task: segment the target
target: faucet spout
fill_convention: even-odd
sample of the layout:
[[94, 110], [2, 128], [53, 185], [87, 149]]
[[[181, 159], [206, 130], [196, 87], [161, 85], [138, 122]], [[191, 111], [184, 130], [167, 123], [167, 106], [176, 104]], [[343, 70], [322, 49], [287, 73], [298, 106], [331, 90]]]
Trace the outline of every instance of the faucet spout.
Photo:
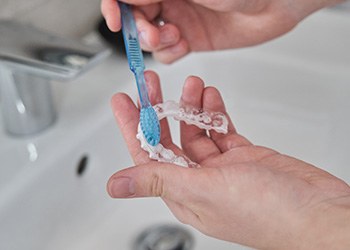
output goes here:
[[8, 133], [12, 135], [23, 136], [38, 133], [53, 124], [56, 118], [56, 113], [52, 97], [51, 86], [48, 79], [43, 77], [20, 71], [16, 72], [11, 70], [3, 66], [0, 69], [0, 86], [2, 105], [2, 110], [4, 123], [4, 127]]
[[56, 113], [51, 91], [50, 80], [54, 79], [64, 81], [72, 79], [78, 76], [89, 69], [111, 53], [108, 49], [89, 46], [79, 41], [66, 38], [59, 37], [37, 29], [29, 25], [12, 21], [0, 21], [0, 86], [4, 127], [7, 132], [12, 135], [23, 136], [38, 133], [53, 124], [56, 118]]

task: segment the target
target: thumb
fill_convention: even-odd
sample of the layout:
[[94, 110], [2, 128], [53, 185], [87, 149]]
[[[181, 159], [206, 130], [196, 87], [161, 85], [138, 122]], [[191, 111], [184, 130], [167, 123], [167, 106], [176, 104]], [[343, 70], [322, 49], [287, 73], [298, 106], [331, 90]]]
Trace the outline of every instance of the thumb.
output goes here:
[[194, 173], [197, 169], [180, 167], [176, 165], [156, 162], [149, 162], [149, 163], [124, 169], [114, 174], [108, 181], [107, 188], [109, 195], [114, 198], [124, 198], [147, 197], [160, 197], [169, 199], [175, 201], [183, 201], [185, 194], [189, 194], [190, 189], [189, 185], [195, 176]]

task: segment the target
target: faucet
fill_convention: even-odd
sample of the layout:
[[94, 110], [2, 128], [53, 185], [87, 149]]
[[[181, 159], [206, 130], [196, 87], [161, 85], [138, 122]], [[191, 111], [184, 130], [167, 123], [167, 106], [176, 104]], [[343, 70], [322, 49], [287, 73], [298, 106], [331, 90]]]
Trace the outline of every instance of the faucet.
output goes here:
[[17, 136], [25, 136], [34, 134], [44, 130], [53, 124], [56, 119], [56, 113], [53, 101], [50, 82], [52, 80], [66, 81], [73, 79], [93, 66], [110, 54], [110, 50], [103, 48], [96, 48], [71, 39], [59, 37], [40, 30], [30, 25], [10, 20], [0, 20], [0, 98], [2, 109], [4, 128], [9, 134]]

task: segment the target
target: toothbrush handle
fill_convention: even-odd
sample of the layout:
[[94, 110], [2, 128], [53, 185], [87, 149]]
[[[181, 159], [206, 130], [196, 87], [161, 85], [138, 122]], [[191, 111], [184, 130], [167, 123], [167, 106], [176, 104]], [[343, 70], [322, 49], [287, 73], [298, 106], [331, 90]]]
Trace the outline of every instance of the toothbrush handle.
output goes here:
[[118, 1], [118, 4], [120, 8], [123, 32], [127, 34], [128, 36], [127, 38], [131, 37], [133, 39], [138, 39], [138, 36], [136, 27], [134, 17], [132, 13], [132, 9], [130, 5], [122, 2]]
[[134, 17], [132, 11], [132, 9], [130, 5], [122, 2], [118, 2], [120, 7], [121, 15], [122, 26], [122, 30], [126, 51], [130, 68], [135, 74], [137, 70], [145, 69], [142, 51], [139, 44], [138, 33]]
[[145, 83], [144, 72], [145, 67], [143, 61], [143, 55], [139, 45], [138, 34], [131, 6], [127, 4], [122, 2], [118, 2], [119, 6], [120, 6], [122, 23], [122, 28], [127, 55], [130, 68], [135, 76], [139, 95], [141, 107], [147, 107], [151, 105], [149, 101], [147, 88]]
[[144, 74], [144, 73], [143, 69], [141, 72], [135, 72], [135, 76], [138, 90], [140, 101], [141, 106], [142, 108], [147, 107], [151, 105], [149, 99], [148, 95], [148, 91], [146, 85]]

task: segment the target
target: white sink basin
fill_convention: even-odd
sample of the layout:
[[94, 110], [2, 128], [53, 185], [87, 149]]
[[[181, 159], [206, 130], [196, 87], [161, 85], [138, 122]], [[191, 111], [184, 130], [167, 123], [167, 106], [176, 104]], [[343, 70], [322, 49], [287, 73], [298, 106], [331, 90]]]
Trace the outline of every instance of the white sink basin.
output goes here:
[[[109, 198], [105, 190], [106, 181], [111, 174], [132, 164], [121, 135], [115, 124], [109, 106], [109, 100], [113, 93], [123, 91], [136, 97], [136, 87], [124, 59], [115, 56], [71, 84], [54, 84], [58, 109], [59, 119], [53, 127], [37, 136], [24, 139], [12, 138], [0, 133], [0, 250], [49, 250], [64, 249], [85, 250], [92, 249], [107, 250], [114, 249], [129, 250], [138, 234], [148, 226], [163, 223], [178, 223], [160, 199], [116, 200]], [[160, 74], [163, 84], [165, 99], [178, 99], [185, 78], [189, 75], [200, 75], [207, 84], [216, 86], [222, 91], [228, 110], [240, 132], [257, 144], [264, 145], [314, 164], [350, 182], [350, 172], [347, 154], [350, 147], [350, 51], [348, 47], [350, 43], [350, 17], [343, 14], [325, 10], [307, 20], [291, 34], [265, 45], [249, 49], [192, 55], [168, 67], [149, 60], [146, 65]], [[230, 249], [245, 249], [240, 246], [209, 238], [188, 227], [195, 239], [195, 250]], [[87, 157], [86, 169], [78, 174], [77, 167], [83, 156]], [[178, 131], [174, 131], [174, 138], [178, 138]], [[176, 129], [178, 124], [172, 123], [172, 128]]]

